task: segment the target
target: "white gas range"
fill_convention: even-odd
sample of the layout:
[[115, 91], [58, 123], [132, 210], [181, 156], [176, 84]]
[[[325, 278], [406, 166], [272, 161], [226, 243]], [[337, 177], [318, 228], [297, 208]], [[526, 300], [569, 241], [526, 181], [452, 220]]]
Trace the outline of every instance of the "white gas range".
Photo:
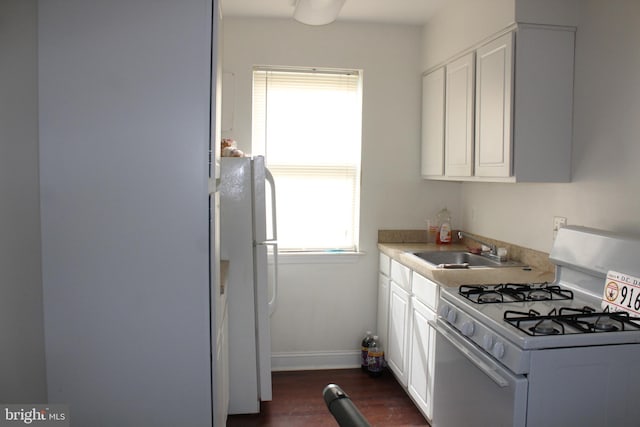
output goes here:
[[432, 325], [436, 331], [433, 427], [490, 426], [525, 426], [529, 427], [570, 426], [640, 426], [640, 406], [634, 402], [640, 394], [640, 317], [602, 308], [601, 303], [608, 271], [617, 271], [640, 278], [640, 241], [597, 230], [567, 226], [558, 233], [550, 258], [556, 265], [555, 283], [473, 285], [441, 289], [438, 318]]

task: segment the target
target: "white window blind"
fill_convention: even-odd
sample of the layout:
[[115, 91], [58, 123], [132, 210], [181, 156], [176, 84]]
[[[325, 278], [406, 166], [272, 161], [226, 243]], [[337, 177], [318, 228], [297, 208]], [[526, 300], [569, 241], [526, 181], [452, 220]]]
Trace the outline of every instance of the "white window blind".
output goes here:
[[360, 169], [362, 96], [360, 71], [339, 71], [272, 69], [256, 68], [254, 72], [253, 91], [253, 122], [252, 149], [255, 154], [264, 154], [267, 166], [275, 177], [278, 214], [278, 237], [280, 249], [292, 251], [357, 250], [359, 226]]

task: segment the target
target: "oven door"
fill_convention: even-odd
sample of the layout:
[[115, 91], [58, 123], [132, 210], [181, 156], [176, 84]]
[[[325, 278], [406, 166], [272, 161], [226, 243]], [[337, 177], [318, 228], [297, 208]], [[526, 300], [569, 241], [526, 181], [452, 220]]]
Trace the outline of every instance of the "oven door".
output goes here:
[[527, 392], [528, 385], [526, 376], [514, 374], [474, 344], [467, 340], [458, 332], [441, 319], [430, 322], [436, 331], [434, 382], [434, 398], [433, 427], [487, 426], [498, 427], [524, 427], [526, 420]]

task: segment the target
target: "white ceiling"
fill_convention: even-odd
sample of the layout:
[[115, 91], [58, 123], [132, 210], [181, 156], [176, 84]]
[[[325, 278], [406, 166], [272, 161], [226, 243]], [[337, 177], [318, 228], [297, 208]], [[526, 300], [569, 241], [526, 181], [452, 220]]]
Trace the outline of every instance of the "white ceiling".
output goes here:
[[[425, 23], [442, 4], [444, 4], [445, 0], [346, 0], [345, 4], [341, 11], [338, 21], [355, 21], [421, 25]], [[223, 16], [232, 17], [245, 17], [292, 18], [294, 7], [296, 0], [222, 0], [221, 4]]]

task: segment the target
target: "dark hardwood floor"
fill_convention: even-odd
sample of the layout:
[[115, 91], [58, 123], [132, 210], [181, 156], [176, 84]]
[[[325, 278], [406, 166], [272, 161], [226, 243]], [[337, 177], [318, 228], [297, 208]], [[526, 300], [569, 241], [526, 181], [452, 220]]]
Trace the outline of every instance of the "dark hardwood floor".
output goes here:
[[277, 372], [272, 373], [273, 389], [273, 401], [262, 403], [260, 415], [233, 415], [228, 418], [227, 427], [252, 427], [256, 426], [293, 427], [301, 426], [310, 427], [330, 426], [334, 427], [338, 425], [333, 416], [329, 411], [321, 394], [326, 385], [332, 383], [339, 385], [350, 397], [353, 402], [372, 426], [386, 427], [401, 426], [430, 426], [395, 379], [390, 371], [386, 370], [380, 377], [373, 378], [359, 369], [338, 369], [332, 370]]

